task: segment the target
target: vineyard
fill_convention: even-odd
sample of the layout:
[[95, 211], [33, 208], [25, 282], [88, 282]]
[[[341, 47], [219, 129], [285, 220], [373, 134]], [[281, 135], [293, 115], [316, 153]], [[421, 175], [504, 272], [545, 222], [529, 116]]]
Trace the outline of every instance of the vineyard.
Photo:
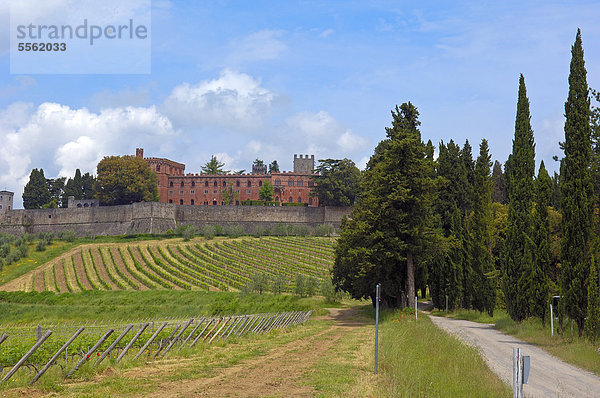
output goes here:
[[238, 239], [179, 241], [170, 240], [108, 244], [83, 245], [69, 251], [42, 265], [33, 271], [1, 286], [0, 290], [11, 291], [50, 291], [62, 293], [96, 290], [200, 289], [209, 290], [238, 290], [246, 287], [257, 273], [261, 273], [272, 279], [277, 278], [284, 279], [283, 291], [293, 291], [295, 279], [299, 274], [319, 280], [329, 277], [329, 271], [333, 263], [333, 239], [317, 237], [267, 237], [255, 238], [245, 237]]

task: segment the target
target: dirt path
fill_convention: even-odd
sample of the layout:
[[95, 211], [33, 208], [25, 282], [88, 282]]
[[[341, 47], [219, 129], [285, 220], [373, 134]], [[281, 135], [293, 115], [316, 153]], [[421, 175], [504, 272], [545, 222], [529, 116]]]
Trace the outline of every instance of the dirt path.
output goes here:
[[365, 324], [353, 319], [354, 309], [332, 309], [327, 318], [336, 321], [332, 326], [316, 334], [297, 340], [288, 343], [271, 350], [263, 356], [249, 360], [223, 370], [216, 376], [208, 378], [162, 383], [157, 390], [148, 397], [185, 397], [189, 396], [222, 397], [256, 397], [260, 396], [295, 397], [313, 397], [315, 392], [313, 387], [303, 382], [302, 377], [320, 358], [322, 354], [334, 346], [351, 329]]
[[586, 371], [565, 363], [547, 353], [541, 349], [500, 332], [491, 325], [447, 318], [430, 316], [433, 322], [439, 327], [457, 336], [469, 344], [478, 348], [492, 370], [503, 380], [512, 386], [512, 347], [522, 348], [525, 355], [531, 356], [531, 368], [529, 378], [529, 384], [524, 385], [524, 395], [530, 397], [598, 397], [600, 393], [600, 378]]

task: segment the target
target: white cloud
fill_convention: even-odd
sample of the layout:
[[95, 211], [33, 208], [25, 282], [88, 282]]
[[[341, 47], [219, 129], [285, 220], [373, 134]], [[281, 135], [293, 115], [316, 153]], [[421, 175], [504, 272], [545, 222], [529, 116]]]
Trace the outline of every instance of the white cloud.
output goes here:
[[318, 37], [325, 38], [334, 33], [335, 31], [332, 29], [327, 29], [318, 35], [320, 36]]
[[15, 103], [0, 112], [0, 142], [5, 143], [0, 149], [0, 185], [5, 185], [14, 191], [18, 199], [32, 168], [44, 168], [47, 177], [59, 176], [72, 176], [76, 168], [94, 173], [97, 162], [104, 156], [118, 154], [131, 153], [138, 143], [157, 148], [163, 140], [167, 141], [176, 134], [169, 120], [158, 112], [155, 107], [141, 108], [128, 107], [107, 109], [99, 113], [90, 112], [87, 108], [73, 109], [64, 105], [53, 103], [43, 103], [35, 109], [31, 104]]
[[225, 127], [243, 130], [253, 130], [261, 127], [275, 99], [274, 93], [261, 86], [261, 82], [244, 73], [239, 73], [226, 69], [220, 75], [217, 79], [203, 81], [195, 85], [185, 83], [174, 88], [164, 104], [165, 113], [175, 122], [190, 127], [200, 127], [207, 125]]

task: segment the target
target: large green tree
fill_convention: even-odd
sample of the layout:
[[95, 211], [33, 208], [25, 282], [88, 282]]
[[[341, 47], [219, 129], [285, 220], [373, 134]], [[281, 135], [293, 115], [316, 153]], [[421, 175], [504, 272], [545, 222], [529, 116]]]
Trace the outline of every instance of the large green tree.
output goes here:
[[531, 274], [529, 298], [530, 298], [530, 313], [541, 318], [544, 325], [549, 301], [549, 275], [551, 275], [551, 254], [550, 249], [551, 241], [548, 211], [551, 202], [552, 190], [552, 181], [546, 169], [543, 161], [541, 161], [536, 182], [535, 199], [536, 203], [534, 217], [536, 257]]
[[30, 174], [29, 182], [25, 185], [22, 197], [23, 201], [23, 205], [25, 209], [38, 209], [47, 204], [51, 201], [51, 196], [44, 173], [43, 169], [33, 169]]
[[201, 167], [202, 171], [202, 173], [207, 174], [220, 174], [227, 173], [229, 172], [223, 169], [223, 168], [225, 164], [224, 163], [219, 161], [215, 155], [212, 155], [210, 160], [209, 161], [205, 163], [205, 165]]
[[508, 203], [508, 197], [506, 189], [505, 177], [500, 163], [497, 159], [494, 163], [493, 168], [492, 178], [493, 182], [492, 201], [495, 202], [504, 204]]
[[319, 164], [315, 169], [315, 175], [312, 177], [315, 182], [314, 191], [318, 197], [320, 206], [349, 206], [354, 204], [358, 194], [361, 175], [360, 171], [352, 160], [346, 158], [344, 159], [320, 159]]
[[477, 292], [472, 299], [473, 308], [482, 311], [486, 311], [492, 317], [496, 302], [495, 269], [491, 254], [491, 236], [492, 208], [491, 210], [493, 183], [490, 173], [491, 161], [487, 140], [483, 139], [480, 145], [480, 151], [476, 163], [474, 173], [474, 195], [471, 225], [472, 235], [472, 241], [471, 245], [472, 253], [473, 284]]
[[577, 323], [579, 334], [583, 333], [587, 308], [587, 281], [590, 269], [590, 255], [593, 200], [593, 185], [590, 167], [592, 159], [590, 117], [590, 104], [580, 29], [578, 29], [575, 42], [572, 48], [572, 56], [570, 66], [568, 99], [565, 104], [565, 140], [562, 146], [565, 154], [562, 160], [560, 181], [562, 221], [561, 262], [560, 291], [561, 295], [560, 306], [561, 314], [567, 315]]
[[534, 263], [535, 247], [533, 240], [532, 216], [535, 164], [534, 165], [535, 151], [534, 137], [530, 122], [529, 101], [527, 97], [524, 76], [520, 74], [517, 108], [513, 146], [508, 169], [509, 177], [509, 199], [508, 224], [505, 245], [505, 258], [502, 276], [502, 285], [508, 313], [512, 319], [520, 321], [529, 315], [528, 285]]
[[351, 217], [343, 222], [337, 247], [332, 279], [338, 288], [350, 292], [353, 297], [374, 297], [376, 283], [381, 282], [383, 286], [382, 298], [385, 304], [392, 306], [414, 305], [416, 267], [423, 266], [425, 248], [432, 239], [432, 209], [438, 180], [433, 175], [433, 160], [427, 156], [427, 147], [421, 140], [417, 108], [409, 102], [396, 107], [392, 112], [392, 126], [386, 128], [387, 138], [379, 143], [369, 161], [360, 186], [360, 199], [353, 210]]
[[272, 184], [267, 180], [265, 181], [264, 181], [262, 186], [259, 191], [259, 198], [264, 202], [273, 200], [274, 192], [274, 188]]
[[158, 201], [158, 195], [157, 176], [150, 168], [147, 162], [140, 158], [133, 156], [109, 156], [102, 159], [97, 166], [96, 195], [102, 205], [117, 205], [126, 204], [143, 201]]

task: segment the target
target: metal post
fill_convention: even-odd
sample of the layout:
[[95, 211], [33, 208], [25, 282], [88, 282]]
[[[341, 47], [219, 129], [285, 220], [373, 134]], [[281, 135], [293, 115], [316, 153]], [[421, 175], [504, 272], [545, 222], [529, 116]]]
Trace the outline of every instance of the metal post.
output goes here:
[[446, 305], [445, 310], [447, 314], [448, 311], [448, 297], [446, 294], [445, 299]]
[[134, 325], [132, 324], [127, 327], [115, 341], [114, 341], [94, 364], [94, 367], [100, 364], [110, 353], [117, 345], [129, 332], [133, 327]]
[[116, 361], [117, 363], [121, 360], [131, 347], [134, 343], [148, 327], [151, 324], [147, 322], [143, 324], [138, 332], [126, 346], [119, 356], [118, 356]]
[[30, 349], [18, 362], [4, 377], [0, 382], [0, 384], [10, 379], [23, 364], [47, 339], [52, 333], [51, 329], [46, 331], [46, 332]]
[[66, 378], [69, 378], [74, 372], [78, 370], [81, 365], [89, 359], [89, 358], [93, 353], [114, 331], [114, 329], [111, 329], [105, 333], [97, 342], [81, 359], [71, 370], [67, 373]]
[[377, 374], [378, 360], [378, 330], [379, 312], [380, 290], [380, 288], [381, 284], [377, 284], [376, 287], [376, 319], [375, 340], [375, 362], [374, 373]]
[[56, 360], [79, 335], [86, 328], [80, 327], [75, 333], [53, 356], [47, 363], [35, 376], [29, 383], [30, 385], [39, 379]]
[[551, 332], [551, 336], [553, 336], [554, 327], [553, 326], [553, 307], [551, 302], [550, 305], [550, 316]]
[[418, 298], [419, 297], [415, 296], [415, 318], [417, 321], [418, 317], [418, 309], [417, 302]]
[[165, 321], [155, 332], [134, 357], [134, 361], [136, 359], [142, 354], [144, 350], [148, 348], [148, 347], [163, 329], [167, 326], [168, 322]]
[[523, 356], [522, 349], [518, 348], [513, 348], [513, 398], [523, 398]]

